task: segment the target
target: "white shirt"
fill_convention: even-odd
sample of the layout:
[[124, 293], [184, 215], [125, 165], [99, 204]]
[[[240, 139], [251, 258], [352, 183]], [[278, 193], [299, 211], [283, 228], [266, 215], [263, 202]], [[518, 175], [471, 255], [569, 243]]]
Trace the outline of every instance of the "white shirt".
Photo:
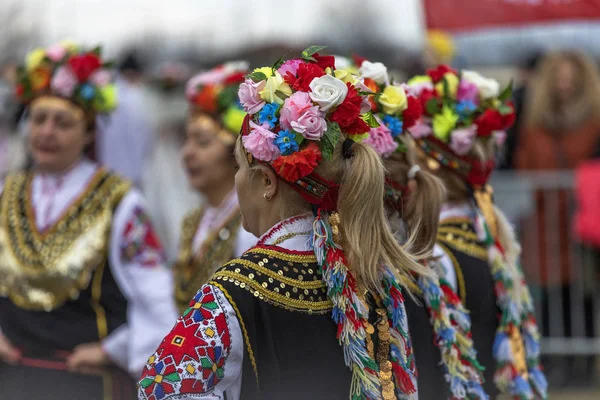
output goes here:
[[[165, 266], [164, 259], [156, 249], [142, 248], [140, 256], [133, 259], [123, 257], [122, 246], [125, 241], [139, 239], [139, 235], [146, 235], [144, 230], [152, 227], [141, 227], [126, 236], [125, 232], [127, 227], [145, 207], [143, 198], [137, 189], [132, 189], [123, 198], [116, 208], [113, 218], [109, 241], [109, 266], [117, 284], [128, 302], [127, 323], [115, 330], [102, 341], [102, 346], [109, 356], [116, 364], [130, 372], [132, 376], [138, 377], [148, 358], [172, 326], [178, 315], [173, 296], [173, 279], [171, 273]], [[100, 166], [88, 160], [82, 160], [66, 173], [60, 176], [36, 174], [32, 181], [32, 205], [38, 230], [42, 231], [56, 222], [68, 208], [83, 192]]]

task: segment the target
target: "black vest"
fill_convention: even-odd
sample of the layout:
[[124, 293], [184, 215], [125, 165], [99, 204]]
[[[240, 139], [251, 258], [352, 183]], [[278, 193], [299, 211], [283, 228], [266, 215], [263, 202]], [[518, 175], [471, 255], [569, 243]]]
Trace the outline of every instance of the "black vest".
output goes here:
[[471, 320], [473, 340], [479, 362], [485, 368], [484, 375], [485, 382], [483, 387], [486, 393], [493, 398], [499, 394], [493, 380], [496, 367], [496, 362], [493, 355], [493, 345], [498, 324], [499, 309], [496, 304], [496, 299], [492, 274], [487, 261], [487, 251], [483, 243], [479, 241], [471, 220], [467, 218], [453, 218], [441, 222], [437, 240], [439, 245], [446, 250], [453, 263], [458, 283], [458, 293], [468, 311]]
[[[131, 186], [120, 178], [101, 169], [93, 178], [84, 193], [47, 232], [39, 233], [35, 226], [35, 218], [30, 210], [32, 174], [20, 173], [8, 177], [0, 201], [0, 282], [0, 327], [10, 341], [29, 355], [42, 357], [49, 356], [58, 350], [71, 350], [79, 344], [98, 341], [126, 322], [127, 302], [115, 281], [107, 261], [109, 235], [114, 209]], [[74, 251], [75, 244], [81, 245]]]

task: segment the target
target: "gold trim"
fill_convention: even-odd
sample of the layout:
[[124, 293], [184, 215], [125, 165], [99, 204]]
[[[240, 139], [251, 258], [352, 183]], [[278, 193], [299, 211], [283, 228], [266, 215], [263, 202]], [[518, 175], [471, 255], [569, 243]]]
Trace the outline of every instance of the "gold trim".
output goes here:
[[101, 262], [101, 263], [94, 273], [91, 289], [91, 304], [93, 309], [96, 314], [96, 318], [99, 338], [101, 340], [108, 336], [108, 329], [106, 315], [104, 308], [100, 303], [101, 295], [103, 273], [106, 262]]
[[437, 243], [448, 256], [453, 264], [455, 272], [457, 276], [457, 280], [459, 295], [464, 306], [466, 306], [466, 298], [467, 294], [465, 281], [463, 272], [461, 267], [453, 253], [443, 244], [437, 241]]
[[288, 285], [297, 287], [300, 289], [316, 289], [323, 288], [326, 286], [322, 280], [313, 281], [309, 280], [305, 281], [297, 280], [277, 273], [271, 270], [253, 262], [243, 259], [235, 259], [225, 264], [225, 266], [242, 265], [249, 268], [264, 274], [269, 277], [284, 283]]
[[269, 290], [261, 285], [257, 282], [238, 273], [227, 271], [217, 271], [212, 279], [232, 282], [251, 293], [262, 300], [270, 301], [273, 305], [278, 306], [291, 311], [298, 311], [311, 313], [326, 313], [332, 309], [332, 304], [329, 299], [320, 301], [310, 301], [291, 298], [291, 294], [287, 291], [285, 296]]
[[471, 218], [467, 217], [450, 217], [439, 221], [440, 225], [453, 224], [462, 224], [466, 223], [470, 225], [472, 224], [472, 222]]
[[455, 235], [466, 238], [471, 241], [478, 241], [479, 239], [476, 233], [457, 227], [453, 226], [449, 226], [441, 225], [438, 230], [438, 235], [443, 234], [448, 234]]
[[245, 252], [253, 254], [255, 253], [262, 254], [285, 261], [295, 262], [300, 263], [315, 263], [317, 262], [315, 254], [299, 255], [286, 253], [270, 249], [260, 248], [262, 247], [253, 247]]
[[442, 235], [438, 235], [437, 241], [445, 244], [475, 258], [485, 261], [489, 260], [488, 259], [488, 253], [486, 248], [481, 245], [473, 243], [469, 243], [458, 239], [461, 238], [449, 238]]
[[238, 317], [240, 324], [244, 337], [248, 351], [249, 356], [254, 370], [257, 386], [259, 385], [259, 382], [257, 365], [250, 341], [249, 335], [246, 328], [242, 315], [233, 299], [225, 288], [221, 284], [211, 279], [208, 283], [220, 289], [221, 291], [226, 297], [234, 309]]

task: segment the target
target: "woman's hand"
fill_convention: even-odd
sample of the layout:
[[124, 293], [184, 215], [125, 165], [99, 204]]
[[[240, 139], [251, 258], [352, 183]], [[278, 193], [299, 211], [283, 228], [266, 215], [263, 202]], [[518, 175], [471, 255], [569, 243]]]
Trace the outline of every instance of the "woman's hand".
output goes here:
[[13, 346], [7, 338], [0, 332], [0, 361], [10, 364], [17, 364], [21, 358], [21, 354], [19, 350]]
[[106, 353], [99, 342], [94, 342], [92, 343], [86, 343], [75, 347], [72, 354], [67, 359], [67, 366], [70, 371], [88, 374], [101, 374], [103, 371], [103, 367], [108, 365], [111, 363]]

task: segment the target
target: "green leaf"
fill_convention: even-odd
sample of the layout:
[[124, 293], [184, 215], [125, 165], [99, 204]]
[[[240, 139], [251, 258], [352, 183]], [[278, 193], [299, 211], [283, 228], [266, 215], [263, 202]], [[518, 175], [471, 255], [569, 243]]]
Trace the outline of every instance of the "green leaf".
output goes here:
[[286, 53], [273, 64], [271, 68], [272, 68], [273, 72], [275, 72], [284, 62], [285, 58], [287, 55], [287, 53]]
[[440, 107], [439, 103], [437, 99], [431, 99], [427, 101], [426, 106], [426, 110], [429, 115], [433, 115], [439, 112], [440, 111]]
[[164, 377], [165, 379], [171, 382], [179, 382], [182, 380], [177, 372], [172, 372], [174, 373], [169, 374]]
[[512, 113], [513, 113], [513, 109], [509, 106], [505, 105], [501, 105], [498, 110], [500, 114], [504, 116], [504, 115], [508, 115]]
[[231, 104], [235, 104], [237, 98], [238, 86], [236, 85], [229, 85], [224, 87], [219, 94], [217, 100], [218, 109], [222, 110], [227, 109]]
[[300, 133], [293, 131], [292, 131], [295, 135], [295, 140], [299, 147], [300, 147], [304, 140], [305, 140], [304, 135], [303, 137]]
[[378, 97], [376, 96], [381, 96], [382, 93], [378, 93], [369, 91], [360, 91], [359, 89], [358, 94], [361, 96], [373, 96]]
[[444, 76], [443, 81], [443, 87], [444, 97], [449, 99], [450, 95], [449, 85], [447, 80]]
[[289, 96], [281, 91], [280, 90], [276, 90], [275, 95], [281, 99], [282, 100], [284, 100], [288, 98]]
[[368, 125], [371, 128], [376, 128], [380, 126], [380, 124], [375, 117], [371, 111], [369, 111], [369, 112], [363, 115], [362, 118]]
[[327, 130], [321, 140], [321, 151], [324, 158], [330, 161], [332, 160], [333, 152], [336, 144], [338, 143], [341, 132], [340, 126], [334, 122], [329, 122]]
[[500, 102], [505, 102], [511, 99], [512, 97], [513, 83], [512, 79], [511, 81], [498, 97], [498, 100], [502, 101]]
[[313, 45], [302, 51], [302, 57], [306, 59], [308, 58], [312, 58], [311, 56], [328, 47], [326, 46], [317, 46]]
[[262, 72], [254, 72], [246, 76], [255, 82], [259, 82], [265, 80], [267, 80], [267, 76]]
[[407, 152], [407, 146], [404, 144], [405, 143], [399, 140], [396, 140], [396, 143], [398, 143], [398, 146], [396, 150], [398, 152], [403, 153]]
[[100, 46], [96, 46], [91, 52], [93, 54], [94, 54], [99, 57], [101, 56], [101, 53], [102, 51]]
[[140, 382], [140, 386], [145, 389], [151, 385], [153, 382], [154, 384], [154, 379], [152, 378], [146, 377]]
[[109, 61], [102, 64], [102, 68], [109, 69], [113, 69], [115, 66], [115, 62], [113, 61]]

